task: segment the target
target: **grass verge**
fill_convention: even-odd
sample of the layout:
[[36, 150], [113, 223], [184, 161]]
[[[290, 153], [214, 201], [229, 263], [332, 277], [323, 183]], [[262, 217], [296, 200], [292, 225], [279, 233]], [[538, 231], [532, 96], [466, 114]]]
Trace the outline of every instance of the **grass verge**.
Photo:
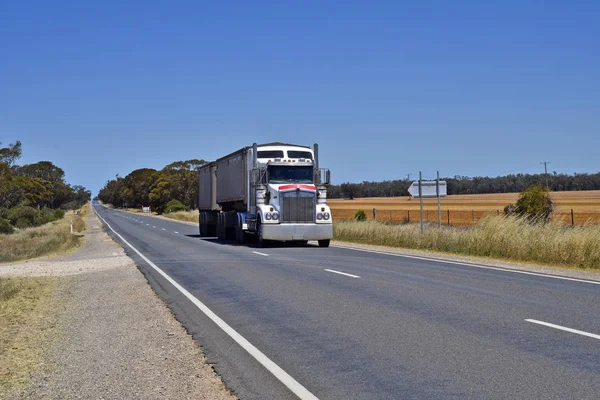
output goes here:
[[524, 262], [529, 262], [586, 269], [600, 269], [600, 225], [589, 224], [572, 227], [560, 222], [554, 222], [546, 224], [530, 224], [526, 219], [498, 216], [488, 216], [471, 228], [434, 227], [429, 225], [422, 235], [418, 224], [391, 225], [374, 222], [341, 221], [334, 224], [334, 236], [336, 240], [359, 243], [426, 250], [510, 260]]
[[81, 244], [82, 239], [79, 235], [71, 234], [71, 224], [73, 224], [73, 233], [80, 233], [86, 229], [84, 218], [89, 212], [89, 205], [85, 205], [81, 210], [80, 215], [76, 216], [69, 213], [62, 219], [39, 227], [24, 229], [17, 232], [11, 235], [6, 235], [0, 234], [0, 262], [7, 262], [33, 258], [53, 253], [64, 252], [73, 249]]
[[199, 212], [198, 210], [195, 210], [191, 211], [181, 211], [163, 214], [164, 217], [187, 222], [193, 222], [198, 223], [199, 219]]
[[4, 398], [14, 391], [28, 383], [32, 372], [43, 365], [42, 356], [42, 351], [53, 343], [51, 334], [58, 308], [56, 303], [55, 294], [57, 286], [57, 278], [37, 277], [35, 278], [0, 278], [0, 398]]

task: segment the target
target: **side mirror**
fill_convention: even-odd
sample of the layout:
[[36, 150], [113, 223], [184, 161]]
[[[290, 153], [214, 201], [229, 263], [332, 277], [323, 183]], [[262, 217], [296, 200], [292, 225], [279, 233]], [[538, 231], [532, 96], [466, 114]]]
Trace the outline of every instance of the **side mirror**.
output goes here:
[[316, 182], [314, 183], [321, 184], [329, 184], [330, 182], [330, 170], [328, 169], [318, 169], [316, 176]]
[[252, 184], [256, 185], [266, 183], [266, 176], [267, 172], [266, 169], [262, 168], [256, 168], [251, 170], [251, 178]]

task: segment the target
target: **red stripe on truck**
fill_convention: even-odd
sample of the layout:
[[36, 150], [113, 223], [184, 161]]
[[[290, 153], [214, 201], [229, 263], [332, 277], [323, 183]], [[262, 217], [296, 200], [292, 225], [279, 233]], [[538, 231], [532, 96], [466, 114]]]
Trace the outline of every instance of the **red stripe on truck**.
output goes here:
[[316, 191], [316, 186], [314, 185], [296, 184], [291, 184], [293, 185], [288, 185], [280, 186], [279, 189], [280, 191], [285, 190], [291, 190], [300, 189]]

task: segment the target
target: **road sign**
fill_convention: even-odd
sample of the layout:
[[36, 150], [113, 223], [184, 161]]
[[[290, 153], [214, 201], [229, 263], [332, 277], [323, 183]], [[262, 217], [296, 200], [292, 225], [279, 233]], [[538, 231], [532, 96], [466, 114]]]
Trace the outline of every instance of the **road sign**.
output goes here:
[[[436, 185], [436, 181], [421, 181], [421, 189], [423, 198], [437, 198]], [[419, 182], [415, 180], [411, 185], [408, 190], [411, 196], [417, 198], [419, 197]], [[446, 181], [439, 181], [440, 197], [447, 197], [447, 190]]]

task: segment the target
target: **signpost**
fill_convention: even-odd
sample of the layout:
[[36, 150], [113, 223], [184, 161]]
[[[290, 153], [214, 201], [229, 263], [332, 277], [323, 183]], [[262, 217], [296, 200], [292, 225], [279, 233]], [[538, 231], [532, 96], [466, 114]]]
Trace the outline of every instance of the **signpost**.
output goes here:
[[441, 227], [441, 204], [440, 197], [447, 197], [447, 190], [446, 181], [439, 181], [439, 171], [437, 171], [437, 179], [434, 181], [422, 181], [422, 172], [419, 172], [419, 180], [412, 183], [408, 190], [409, 194], [413, 197], [418, 197], [420, 200], [420, 212], [421, 232], [424, 232], [423, 209], [423, 198], [437, 198], [438, 208], [438, 227]]
[[[423, 198], [437, 198], [438, 194], [436, 190], [437, 181], [421, 181], [414, 181], [408, 189], [409, 193], [412, 197], [420, 197], [419, 182], [421, 182], [421, 190]], [[440, 197], [447, 197], [447, 190], [446, 181], [439, 181], [439, 193]]]
[[[420, 170], [419, 172], [418, 190], [418, 194], [420, 201], [420, 223], [421, 233], [425, 232], [424, 231], [423, 210], [423, 189], [422, 174]], [[414, 182], [412, 186], [411, 184], [411, 188], [414, 184]], [[410, 187], [409, 189], [409, 194], [410, 192]]]

